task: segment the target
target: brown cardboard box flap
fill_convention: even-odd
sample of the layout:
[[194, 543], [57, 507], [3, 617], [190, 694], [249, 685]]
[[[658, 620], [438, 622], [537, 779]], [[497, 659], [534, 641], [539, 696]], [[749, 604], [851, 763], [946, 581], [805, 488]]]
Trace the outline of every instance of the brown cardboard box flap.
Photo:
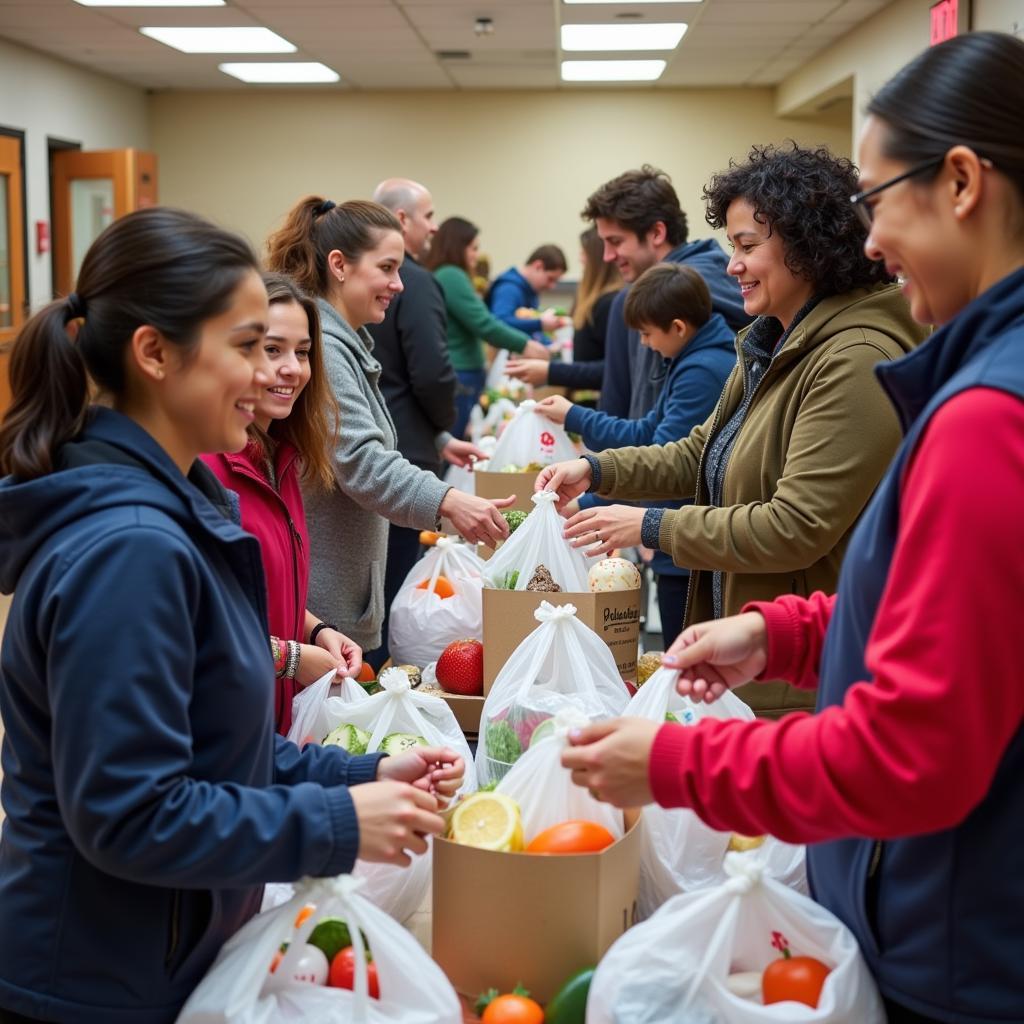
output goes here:
[[640, 858], [640, 821], [635, 821], [625, 836], [601, 853], [558, 856], [498, 853], [435, 839], [433, 857], [433, 955], [458, 991], [471, 997], [492, 986], [510, 992], [521, 981], [541, 1003], [550, 999], [574, 972], [597, 963], [614, 941], [635, 921]]
[[474, 471], [474, 488], [476, 496], [489, 499], [504, 498], [514, 495], [516, 500], [510, 508], [530, 513], [535, 507], [531, 499], [534, 492], [534, 486], [538, 472], [520, 473], [507, 473], [484, 471]]

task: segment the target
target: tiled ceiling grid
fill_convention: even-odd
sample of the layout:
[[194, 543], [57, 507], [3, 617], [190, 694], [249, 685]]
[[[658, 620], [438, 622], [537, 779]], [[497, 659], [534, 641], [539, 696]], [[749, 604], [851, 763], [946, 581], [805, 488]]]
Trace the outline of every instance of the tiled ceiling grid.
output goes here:
[[[774, 85], [822, 49], [885, 6], [885, 0], [703, 0], [699, 3], [568, 5], [558, 0], [230, 0], [225, 7], [167, 8], [85, 7], [68, 0], [0, 0], [0, 37], [145, 88], [156, 89], [248, 88], [218, 70], [217, 64], [229, 60], [323, 61], [343, 78], [335, 89], [518, 89], [589, 88], [559, 81], [559, 61], [564, 58], [668, 58], [668, 66], [659, 80], [626, 88]], [[286, 56], [184, 54], [139, 34], [142, 25], [217, 26], [265, 26], [297, 46], [297, 52]], [[558, 43], [562, 23], [610, 22], [630, 25], [638, 20], [650, 22], [686, 21], [690, 28], [674, 52], [563, 54]], [[493, 34], [477, 36], [473, 25], [480, 16], [493, 20]]]

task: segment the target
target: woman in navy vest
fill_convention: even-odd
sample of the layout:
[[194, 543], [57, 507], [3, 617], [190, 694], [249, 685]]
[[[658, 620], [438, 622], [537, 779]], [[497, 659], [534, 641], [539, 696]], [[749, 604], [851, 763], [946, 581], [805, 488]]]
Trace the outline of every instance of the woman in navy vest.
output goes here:
[[625, 719], [584, 729], [563, 759], [578, 782], [621, 807], [647, 802], [694, 809], [712, 827], [806, 843], [812, 895], [851, 927], [886, 1001], [890, 1022], [1024, 1022], [1024, 683], [1021, 676], [1020, 618], [1024, 605], [1024, 166], [1024, 41], [996, 33], [975, 33], [927, 50], [895, 76], [872, 100], [859, 151], [862, 191], [851, 198], [869, 229], [866, 251], [900, 278], [915, 318], [940, 329], [905, 359], [878, 367], [878, 376], [901, 418], [905, 439], [851, 541], [835, 596], [791, 597], [746, 606], [742, 615], [686, 629], [664, 661], [680, 670], [679, 692], [709, 701], [744, 681], [781, 677], [819, 690], [817, 714], [794, 714], [782, 722], [710, 721], [693, 728]]

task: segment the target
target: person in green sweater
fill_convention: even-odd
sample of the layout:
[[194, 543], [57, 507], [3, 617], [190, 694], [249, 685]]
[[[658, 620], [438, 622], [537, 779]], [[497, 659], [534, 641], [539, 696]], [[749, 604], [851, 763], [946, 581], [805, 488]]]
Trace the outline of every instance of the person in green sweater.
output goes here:
[[479, 229], [463, 217], [450, 217], [441, 224], [432, 242], [426, 265], [433, 271], [444, 294], [448, 320], [447, 331], [449, 355], [457, 376], [456, 404], [457, 414], [452, 434], [460, 439], [464, 434], [471, 410], [483, 389], [485, 380], [485, 357], [483, 342], [521, 354], [528, 358], [549, 358], [547, 349], [524, 333], [506, 324], [493, 315], [475, 289], [470, 276], [479, 252]]

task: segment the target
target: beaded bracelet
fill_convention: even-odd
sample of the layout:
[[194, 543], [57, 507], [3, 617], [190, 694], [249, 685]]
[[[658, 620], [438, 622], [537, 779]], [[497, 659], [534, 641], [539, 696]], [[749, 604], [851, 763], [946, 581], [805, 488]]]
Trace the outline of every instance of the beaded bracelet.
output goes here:
[[285, 673], [287, 661], [287, 647], [278, 638], [271, 636], [270, 643], [276, 678], [281, 678]]
[[299, 666], [300, 654], [300, 646], [296, 641], [290, 640], [287, 643], [287, 661], [284, 676], [291, 679], [295, 678]]

